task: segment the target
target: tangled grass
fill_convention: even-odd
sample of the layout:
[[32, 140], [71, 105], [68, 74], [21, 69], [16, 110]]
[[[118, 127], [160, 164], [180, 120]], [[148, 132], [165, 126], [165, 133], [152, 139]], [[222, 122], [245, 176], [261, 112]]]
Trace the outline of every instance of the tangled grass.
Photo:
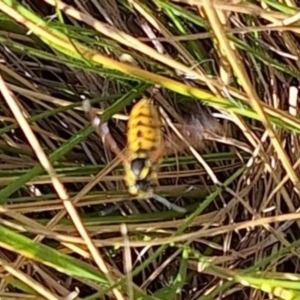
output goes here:
[[[299, 268], [299, 143], [300, 122], [298, 117], [299, 39], [299, 9], [297, 1], [218, 1], [192, 0], [110, 1], [0, 0], [0, 47], [1, 132], [0, 149], [0, 229], [1, 299], [199, 299], [300, 299]], [[123, 183], [123, 170], [121, 162], [100, 139], [83, 110], [82, 99], [89, 99], [103, 123], [107, 122], [112, 135], [121, 149], [126, 149], [126, 123], [131, 106], [143, 96], [153, 97], [166, 114], [165, 139], [171, 146], [166, 150], [159, 175], [157, 194], [187, 209], [187, 214], [169, 210], [155, 200], [137, 201], [128, 196]]]

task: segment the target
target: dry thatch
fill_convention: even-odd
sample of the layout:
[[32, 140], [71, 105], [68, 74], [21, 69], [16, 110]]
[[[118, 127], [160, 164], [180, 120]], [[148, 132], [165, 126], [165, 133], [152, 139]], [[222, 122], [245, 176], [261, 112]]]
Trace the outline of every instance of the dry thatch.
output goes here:
[[[163, 0], [141, 1], [73, 1], [47, 0], [17, 1], [1, 0], [0, 5], [0, 75], [1, 104], [0, 177], [1, 224], [0, 249], [2, 273], [0, 299], [114, 299], [271, 299], [300, 299], [298, 283], [299, 193], [299, 141], [300, 123], [298, 118], [299, 38], [299, 10], [297, 1], [167, 1]], [[155, 193], [188, 210], [186, 214], [169, 210], [155, 200], [138, 201], [129, 197], [124, 187], [122, 163], [99, 138], [82, 106], [82, 100], [89, 99], [94, 110], [109, 127], [111, 135], [120, 149], [126, 149], [126, 122], [131, 106], [144, 96], [151, 97], [166, 114], [164, 132], [166, 147]]]

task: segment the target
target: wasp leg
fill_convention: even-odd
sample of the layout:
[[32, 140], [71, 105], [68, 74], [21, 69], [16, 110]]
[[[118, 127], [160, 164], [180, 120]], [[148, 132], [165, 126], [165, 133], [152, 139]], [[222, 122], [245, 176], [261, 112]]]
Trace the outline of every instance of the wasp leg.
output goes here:
[[110, 133], [107, 123], [102, 123], [104, 124], [100, 125], [102, 135], [103, 143], [107, 142], [109, 146], [111, 151], [124, 162], [125, 164], [127, 160], [123, 153], [117, 145], [116, 141], [114, 139]]
[[159, 167], [161, 159], [165, 151], [164, 145], [162, 144], [156, 151], [150, 154], [150, 159], [152, 163], [151, 181], [156, 185], [158, 185], [158, 175]]
[[153, 163], [159, 163], [161, 159], [159, 159], [163, 156], [165, 149], [165, 145], [166, 144], [162, 143], [157, 150], [150, 154], [150, 158]]
[[126, 158], [123, 153], [117, 145], [117, 144], [111, 134], [108, 126], [107, 123], [102, 123], [100, 118], [97, 115], [94, 109], [92, 109], [89, 100], [84, 100], [83, 103], [83, 107], [86, 113], [88, 114], [92, 124], [96, 132], [101, 139], [104, 145], [105, 144], [107, 143], [111, 151], [125, 163], [126, 162]]

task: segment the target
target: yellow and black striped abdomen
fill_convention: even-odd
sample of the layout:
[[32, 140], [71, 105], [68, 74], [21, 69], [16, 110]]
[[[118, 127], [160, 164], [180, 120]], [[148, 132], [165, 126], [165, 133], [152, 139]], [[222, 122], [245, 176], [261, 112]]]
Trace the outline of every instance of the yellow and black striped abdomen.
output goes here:
[[150, 99], [143, 98], [133, 107], [129, 117], [127, 133], [127, 145], [129, 153], [133, 154], [137, 154], [141, 152], [145, 153], [150, 152], [155, 152], [161, 145], [162, 139], [161, 124], [158, 111], [157, 110], [153, 103], [148, 100]]

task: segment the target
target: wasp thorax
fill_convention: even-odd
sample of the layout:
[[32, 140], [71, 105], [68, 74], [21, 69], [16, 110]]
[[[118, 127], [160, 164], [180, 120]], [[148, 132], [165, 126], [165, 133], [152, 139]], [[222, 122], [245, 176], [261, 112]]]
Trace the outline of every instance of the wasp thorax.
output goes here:
[[[131, 169], [133, 173], [137, 178], [141, 178], [141, 177], [142, 174], [143, 173], [149, 173], [148, 169], [146, 165], [146, 160], [143, 158], [138, 158], [131, 161]], [[146, 176], [144, 175], [148, 175], [148, 174], [143, 174], [144, 176], [143, 176], [142, 176], [143, 178]]]

